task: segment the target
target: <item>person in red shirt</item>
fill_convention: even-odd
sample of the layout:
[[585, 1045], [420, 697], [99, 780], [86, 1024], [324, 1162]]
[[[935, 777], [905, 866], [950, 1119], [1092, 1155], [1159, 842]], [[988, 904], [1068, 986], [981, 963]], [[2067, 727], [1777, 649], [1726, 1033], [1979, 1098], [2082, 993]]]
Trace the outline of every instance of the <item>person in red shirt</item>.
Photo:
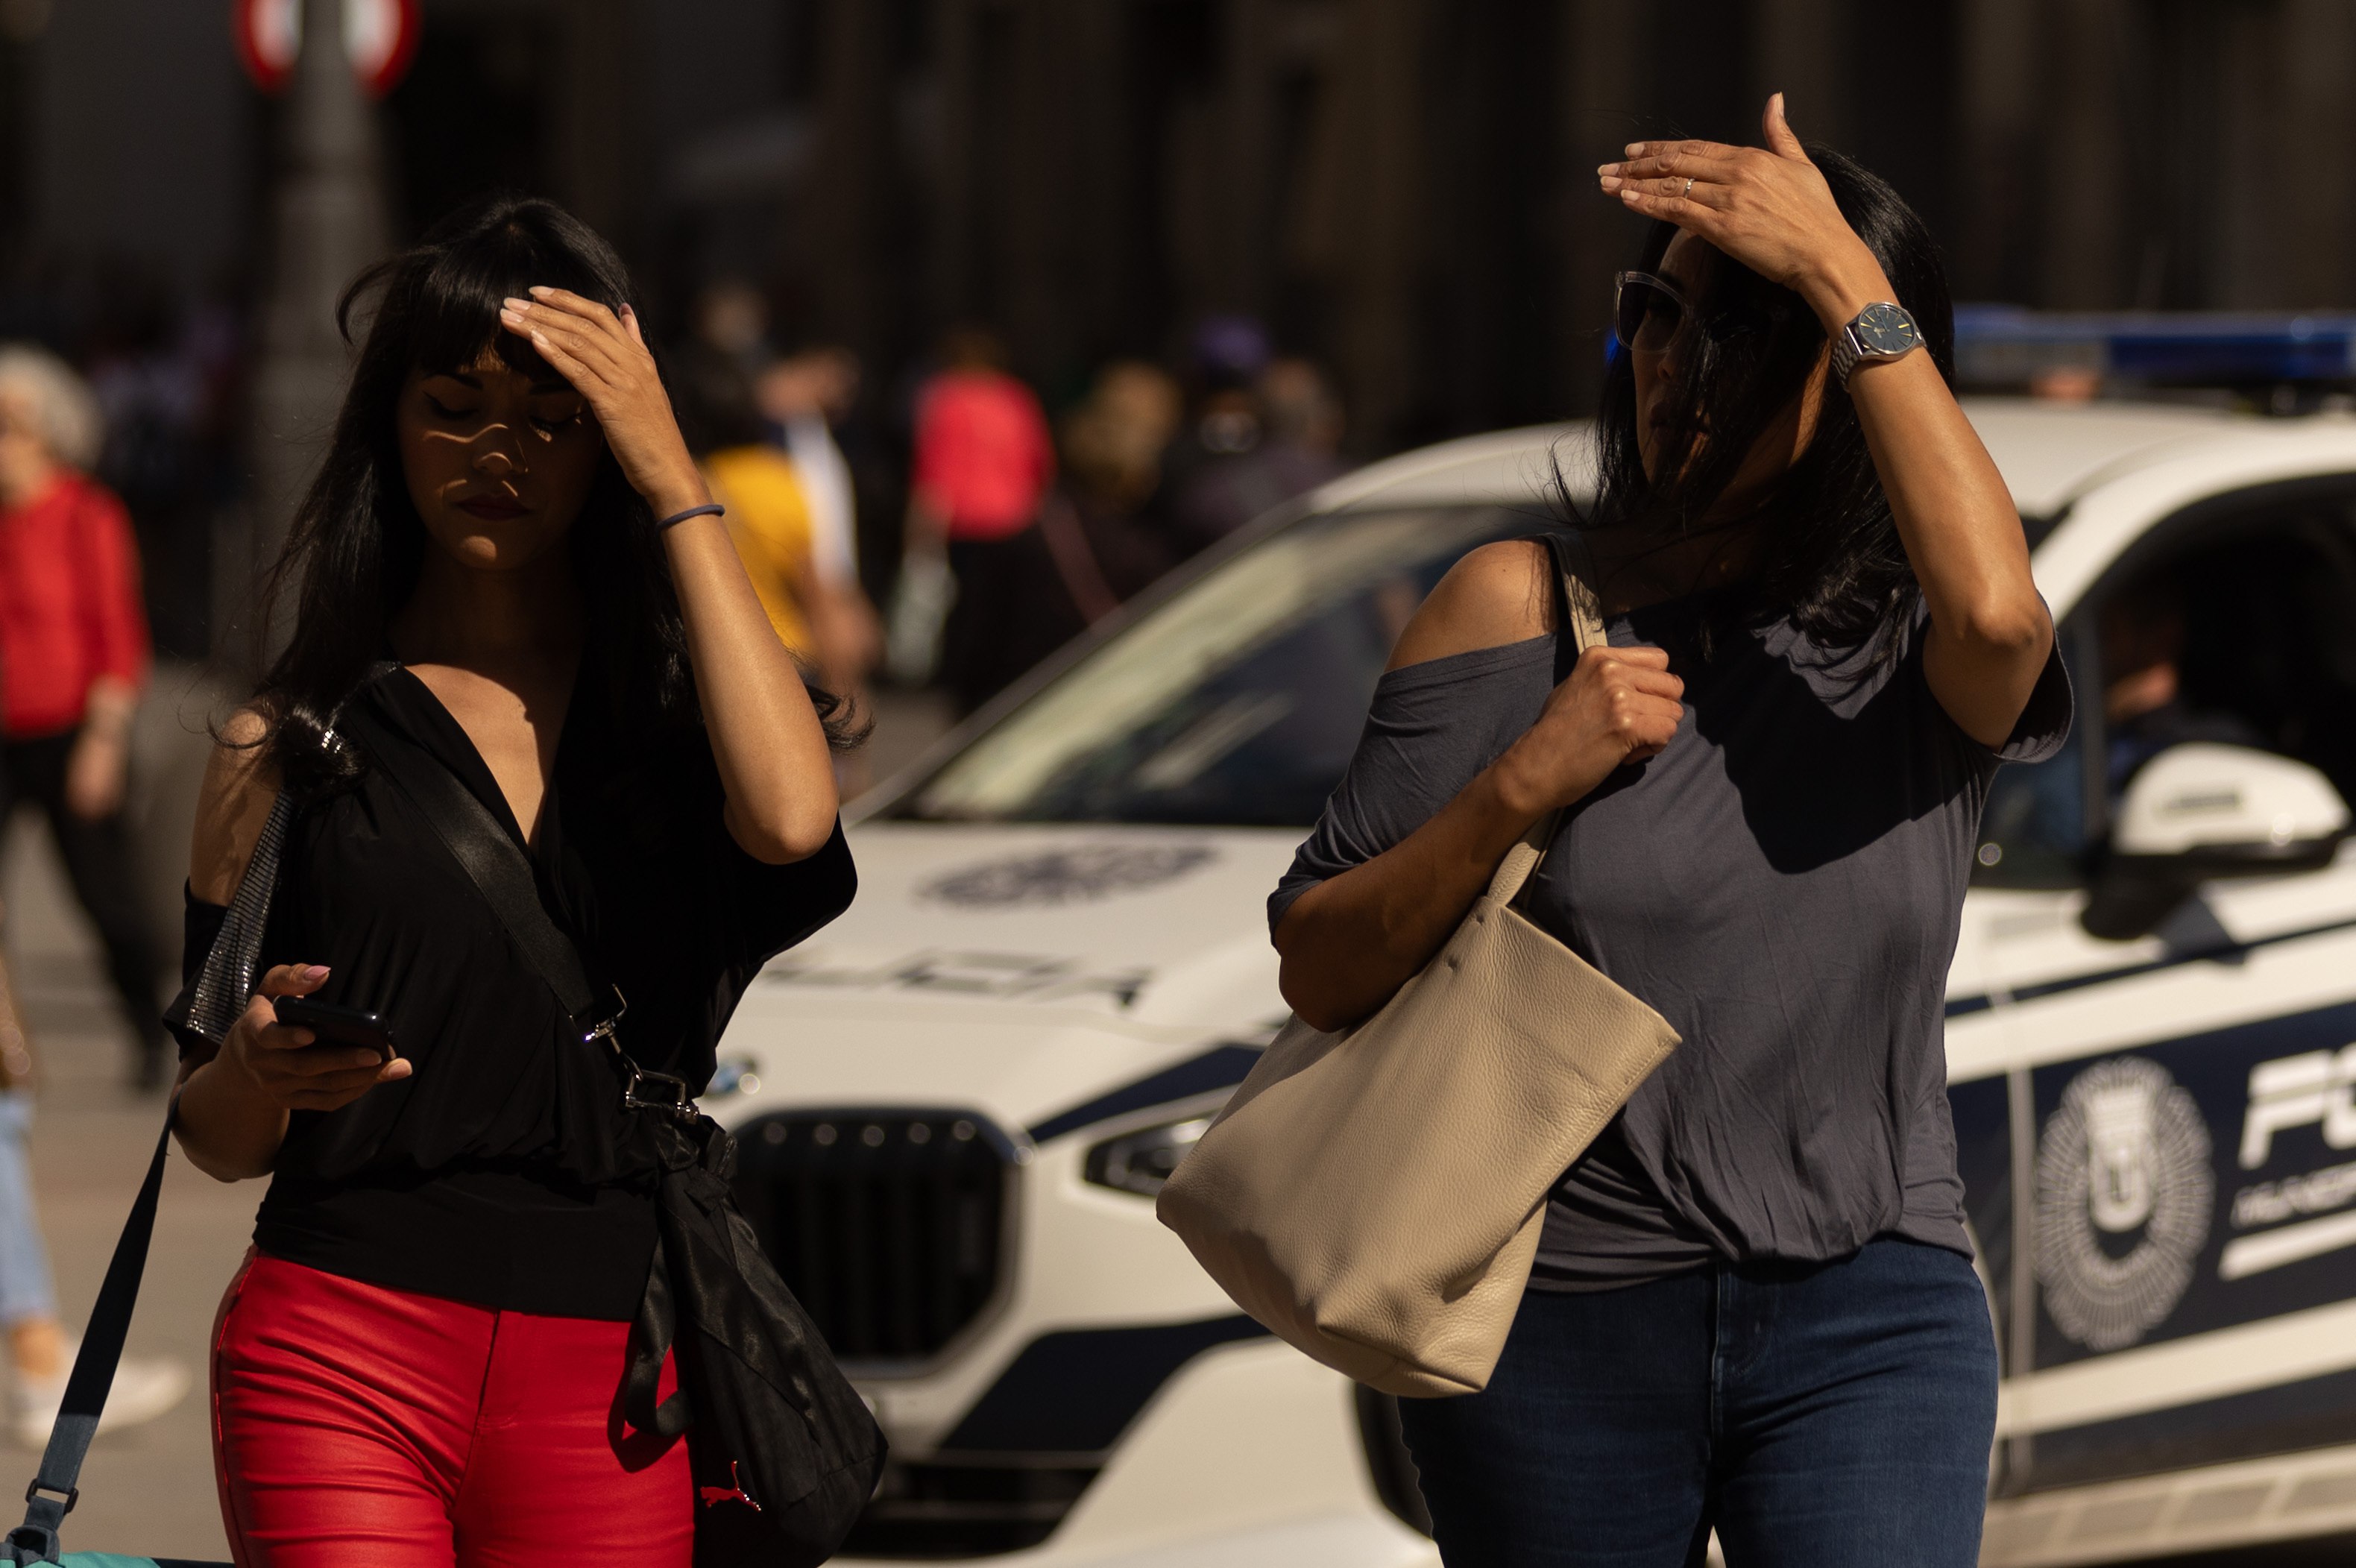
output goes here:
[[945, 548], [957, 590], [943, 635], [942, 669], [960, 715], [972, 712], [1081, 629], [1084, 624], [1037, 524], [1044, 498], [1055, 475], [1054, 448], [1045, 416], [1031, 390], [1003, 369], [1003, 349], [991, 332], [967, 327], [950, 334], [944, 346], [945, 368], [926, 381], [917, 397], [907, 550], [914, 555], [936, 554]]
[[122, 502], [83, 471], [95, 458], [102, 426], [86, 386], [63, 362], [36, 349], [0, 348], [0, 828], [22, 803], [37, 807], [48, 820], [72, 886], [102, 938], [112, 982], [139, 1048], [133, 1077], [143, 1090], [161, 1086], [164, 1057], [157, 947], [124, 811], [131, 722], [149, 669], [149, 644], [134, 536]]

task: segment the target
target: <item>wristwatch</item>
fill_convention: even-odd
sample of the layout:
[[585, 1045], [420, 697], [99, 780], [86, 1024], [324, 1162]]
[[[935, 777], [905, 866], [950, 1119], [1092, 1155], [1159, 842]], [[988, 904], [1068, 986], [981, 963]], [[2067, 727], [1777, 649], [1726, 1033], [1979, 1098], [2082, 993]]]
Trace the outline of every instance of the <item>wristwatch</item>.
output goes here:
[[1836, 381], [1846, 390], [1851, 373], [1859, 362], [1899, 359], [1922, 346], [1922, 338], [1913, 317], [1906, 309], [1892, 302], [1878, 302], [1868, 305], [1832, 337], [1831, 369]]

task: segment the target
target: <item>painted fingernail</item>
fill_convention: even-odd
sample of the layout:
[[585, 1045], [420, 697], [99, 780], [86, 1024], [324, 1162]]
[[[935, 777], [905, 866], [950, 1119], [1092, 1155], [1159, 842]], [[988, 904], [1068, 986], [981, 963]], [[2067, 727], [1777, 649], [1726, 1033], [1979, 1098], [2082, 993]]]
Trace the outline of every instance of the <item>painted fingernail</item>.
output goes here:
[[1607, 191], [1617, 190], [1622, 183], [1617, 177], [1609, 176], [1604, 176], [1600, 180], [1601, 188]]
[[509, 308], [500, 310], [499, 317], [503, 323], [511, 326], [519, 326], [526, 318], [519, 310]]
[[531, 285], [527, 291], [535, 298], [543, 297], [554, 292], [552, 288], [546, 285]]
[[1644, 144], [1641, 143], [1633, 143], [1625, 145], [1622, 151], [1631, 157], [1637, 156], [1641, 151]]
[[503, 306], [516, 310], [528, 310], [530, 306], [530, 300], [518, 296], [509, 296], [503, 299]]
[[322, 965], [307, 965], [303, 971], [302, 976], [305, 981], [314, 982], [324, 980], [330, 972], [329, 967]]
[[544, 333], [535, 329], [530, 335], [531, 339], [535, 344], [543, 346], [548, 342]]

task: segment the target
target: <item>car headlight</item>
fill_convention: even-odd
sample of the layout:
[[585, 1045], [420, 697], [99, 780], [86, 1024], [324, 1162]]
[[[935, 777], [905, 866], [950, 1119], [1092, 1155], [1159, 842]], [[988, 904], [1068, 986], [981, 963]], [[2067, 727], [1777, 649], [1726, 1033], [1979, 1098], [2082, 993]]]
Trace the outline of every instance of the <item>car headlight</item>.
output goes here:
[[723, 1098], [740, 1093], [748, 1094], [758, 1091], [761, 1081], [755, 1069], [757, 1064], [749, 1057], [721, 1058], [701, 1099], [709, 1100]]
[[1191, 1150], [1211, 1125], [1212, 1116], [1203, 1114], [1130, 1132], [1093, 1145], [1085, 1156], [1084, 1174], [1089, 1182], [1147, 1198], [1156, 1197], [1186, 1153]]

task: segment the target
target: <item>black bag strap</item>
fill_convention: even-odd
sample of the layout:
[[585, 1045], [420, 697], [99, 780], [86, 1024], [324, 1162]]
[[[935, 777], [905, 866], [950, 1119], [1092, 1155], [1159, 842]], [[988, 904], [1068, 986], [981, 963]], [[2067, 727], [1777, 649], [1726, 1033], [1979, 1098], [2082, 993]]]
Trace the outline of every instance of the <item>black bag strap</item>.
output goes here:
[[94, 1436], [127, 1337], [152, 1238], [165, 1170], [172, 1116], [168, 1112], [151, 1162], [107, 1270], [61, 1401], [60, 1412], [46, 1446], [35, 1478], [27, 1490], [27, 1518], [6, 1539], [10, 1561], [16, 1567], [60, 1560], [59, 1525], [78, 1501], [78, 1477]]
[[[27, 1489], [26, 1520], [5, 1537], [9, 1562], [16, 1565], [54, 1562], [60, 1556], [59, 1527], [78, 1500], [78, 1480], [122, 1359], [151, 1244], [177, 1103], [176, 1090], [148, 1167], [104, 1276], [35, 1478]], [[259, 954], [296, 801], [283, 790], [275, 800], [207, 959], [163, 1015], [167, 1025], [220, 1047], [253, 994]]]

